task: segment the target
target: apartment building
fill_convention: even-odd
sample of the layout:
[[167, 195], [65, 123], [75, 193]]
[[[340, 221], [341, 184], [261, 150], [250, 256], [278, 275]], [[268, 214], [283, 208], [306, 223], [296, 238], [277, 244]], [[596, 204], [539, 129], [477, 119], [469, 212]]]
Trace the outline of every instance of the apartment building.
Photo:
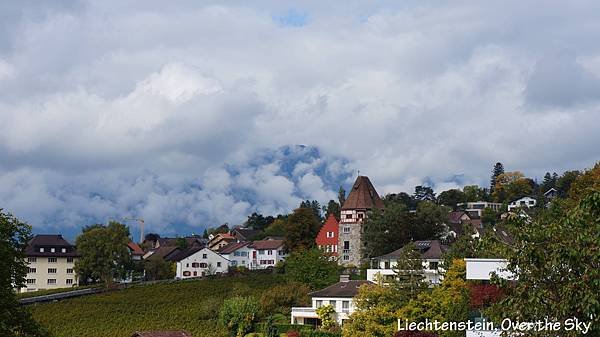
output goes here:
[[28, 267], [28, 271], [26, 279], [26, 287], [17, 290], [20, 292], [71, 287], [78, 285], [78, 279], [74, 269], [74, 264], [78, 256], [75, 246], [71, 244], [60, 235], [37, 235], [29, 241], [25, 251]]

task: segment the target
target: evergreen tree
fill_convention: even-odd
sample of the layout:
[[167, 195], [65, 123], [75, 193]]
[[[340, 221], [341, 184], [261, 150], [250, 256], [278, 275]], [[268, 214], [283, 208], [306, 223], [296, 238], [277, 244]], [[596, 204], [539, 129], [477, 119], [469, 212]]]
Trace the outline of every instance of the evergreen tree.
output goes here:
[[326, 219], [330, 215], [328, 214], [333, 214], [339, 222], [340, 220], [340, 215], [341, 209], [340, 204], [339, 204], [334, 200], [330, 200], [326, 206], [323, 206], [323, 211]]
[[494, 165], [492, 172], [492, 174], [490, 182], [490, 193], [491, 195], [494, 191], [496, 184], [497, 180], [496, 182], [498, 176], [504, 173], [504, 168], [502, 163], [498, 162]]
[[394, 289], [395, 288], [408, 300], [415, 297], [419, 293], [428, 288], [423, 271], [422, 257], [420, 252], [414, 243], [409, 243], [402, 248], [398, 258], [396, 267], [394, 271], [396, 275], [396, 280], [393, 284]]
[[311, 209], [318, 220], [321, 221], [323, 220], [321, 214], [321, 207], [320, 203], [316, 200], [306, 200], [301, 202], [300, 207], [300, 208], [304, 208]]
[[415, 187], [414, 199], [418, 201], [418, 202], [423, 201], [435, 201], [435, 194], [432, 188], [428, 186], [422, 186], [420, 185]]
[[387, 205], [385, 211], [381, 210], [373, 210], [365, 220], [363, 236], [363, 241], [365, 242], [364, 253], [367, 257], [373, 257], [383, 255], [395, 250], [410, 241], [411, 237], [411, 225], [412, 227], [411, 217], [406, 206], [402, 203], [392, 203]]

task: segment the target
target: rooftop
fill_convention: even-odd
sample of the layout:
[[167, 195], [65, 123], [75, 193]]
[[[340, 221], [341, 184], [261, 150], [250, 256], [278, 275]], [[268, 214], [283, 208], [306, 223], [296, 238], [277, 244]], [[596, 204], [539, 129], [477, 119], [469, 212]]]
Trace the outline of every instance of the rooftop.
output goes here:
[[354, 297], [358, 294], [358, 290], [360, 286], [371, 283], [370, 281], [364, 280], [351, 280], [339, 282], [318, 291], [313, 292], [308, 295], [315, 297]]
[[341, 210], [356, 209], [371, 209], [378, 208], [380, 209], [384, 208], [384, 204], [368, 177], [364, 176], [358, 176]]

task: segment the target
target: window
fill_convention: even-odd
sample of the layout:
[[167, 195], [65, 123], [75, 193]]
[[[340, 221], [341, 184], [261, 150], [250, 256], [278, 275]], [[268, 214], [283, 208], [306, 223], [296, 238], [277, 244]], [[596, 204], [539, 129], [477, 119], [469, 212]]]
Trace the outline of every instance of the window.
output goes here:
[[364, 215], [363, 213], [358, 213], [357, 215], [359, 219], [362, 219]]
[[329, 303], [335, 310], [336, 307], [336, 301], [334, 300], [330, 300]]
[[50, 252], [52, 253], [55, 253], [55, 248], [50, 248]]
[[55, 268], [48, 268], [48, 273], [51, 274], [55, 274], [57, 271], [57, 269]]
[[258, 254], [260, 255], [264, 255], [265, 251], [266, 250], [259, 250]]
[[184, 271], [183, 274], [183, 276], [191, 276], [191, 272], [189, 271]]
[[55, 263], [57, 262], [57, 258], [53, 257], [52, 258], [48, 258], [48, 263]]
[[429, 269], [436, 270], [438, 269], [438, 262], [429, 262]]
[[200, 263], [200, 268], [207, 268], [208, 267], [207, 263]]
[[69, 263], [73, 263], [73, 257], [67, 257], [67, 262]]
[[28, 263], [35, 263], [37, 262], [37, 258], [33, 257], [29, 257], [28, 259]]
[[36, 273], [36, 268], [28, 268], [28, 271], [26, 272], [31, 273]]
[[62, 248], [61, 251], [62, 253], [66, 253], [66, 248]]
[[196, 262], [194, 262], [193, 264], [192, 262], [192, 267], [195, 268], [199, 268], [200, 264]]
[[241, 252], [235, 251], [234, 254], [234, 256], [241, 256]]
[[207, 259], [207, 254], [203, 254], [202, 257], [203, 259]]
[[349, 250], [350, 248], [350, 242], [348, 241], [344, 241], [343, 245], [343, 249], [345, 250]]
[[193, 271], [193, 276], [197, 276], [197, 274], [198, 276], [197, 271]]
[[56, 279], [47, 279], [47, 284], [56, 284]]
[[384, 269], [390, 269], [390, 261], [385, 261], [384, 264]]
[[350, 233], [350, 228], [349, 226], [345, 226], [344, 228], [343, 226], [343, 233]]
[[349, 256], [347, 255], [343, 255], [343, 260], [345, 261], [349, 261]]
[[189, 267], [189, 263], [186, 263], [186, 267]]
[[66, 279], [66, 284], [68, 285], [72, 285], [73, 283], [73, 279]]
[[221, 262], [217, 262], [217, 267], [221, 267]]
[[66, 273], [69, 274], [73, 274], [73, 269], [69, 268], [67, 270], [66, 268]]
[[322, 300], [316, 300], [316, 307], [319, 308], [322, 306]]
[[347, 313], [349, 312], [349, 301], [342, 301], [342, 312]]
[[36, 279], [27, 279], [26, 282], [28, 284], [34, 284], [36, 283]]
[[345, 218], [348, 219], [352, 219], [352, 214], [346, 214]]
[[279, 250], [278, 253], [280, 255], [285, 255], [285, 251], [283, 250]]
[[273, 255], [272, 252], [272, 250], [268, 250], [268, 254], [267, 252], [268, 255]]
[[44, 248], [42, 247], [40, 248], [39, 249], [40, 252], [44, 252]]

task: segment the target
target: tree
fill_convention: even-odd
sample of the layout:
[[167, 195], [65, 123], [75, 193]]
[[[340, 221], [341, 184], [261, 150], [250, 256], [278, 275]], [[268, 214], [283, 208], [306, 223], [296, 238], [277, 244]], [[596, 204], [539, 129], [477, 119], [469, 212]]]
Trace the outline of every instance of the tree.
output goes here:
[[334, 315], [336, 312], [335, 308], [331, 305], [325, 305], [316, 309], [316, 313], [321, 321], [321, 329], [327, 331], [335, 329], [337, 325]]
[[272, 223], [275, 219], [271, 216], [264, 217], [263, 215], [259, 213], [253, 212], [248, 218], [245, 223], [245, 227], [258, 230], [264, 230], [268, 225]]
[[294, 250], [302, 248], [312, 248], [315, 244], [315, 239], [321, 227], [321, 222], [315, 215], [313, 208], [298, 208], [289, 217], [285, 229], [285, 238], [287, 249]]
[[[593, 323], [589, 335], [597, 336], [600, 332], [600, 303], [597, 298], [600, 293], [600, 235], [600, 188], [600, 176], [585, 178], [585, 185], [593, 188], [583, 190], [577, 196], [572, 207], [557, 208], [557, 214], [537, 218], [527, 225], [519, 217], [513, 220], [520, 230], [514, 232], [514, 244], [508, 252], [508, 271], [512, 273], [518, 281], [513, 283], [505, 280], [495, 280], [501, 285], [507, 296], [488, 311], [492, 318], [509, 318], [523, 322], [538, 320], [542, 317], [547, 317], [554, 321], [562, 322], [566, 319], [577, 318], [581, 321]], [[561, 336], [578, 336], [579, 332], [562, 330]], [[522, 336], [533, 336], [532, 332], [523, 332]]]
[[492, 175], [490, 181], [490, 193], [494, 194], [493, 193], [496, 187], [498, 175], [499, 176], [504, 173], [504, 168], [502, 163], [498, 162], [494, 165], [492, 172]]
[[411, 240], [411, 217], [406, 206], [402, 203], [393, 203], [386, 206], [385, 211], [377, 209], [371, 211], [366, 219], [363, 227], [364, 255], [369, 258], [386, 254], [399, 248]]
[[330, 200], [327, 205], [323, 207], [323, 211], [325, 215], [325, 219], [330, 213], [334, 215], [339, 222], [341, 218], [340, 216], [341, 210], [341, 206], [334, 200]]
[[334, 283], [338, 280], [338, 273], [339, 267], [336, 261], [331, 260], [329, 255], [327, 255], [317, 248], [313, 248], [308, 250], [301, 250], [292, 252], [287, 258], [284, 263], [284, 268], [286, 277], [289, 281], [302, 283], [307, 285], [312, 289], [319, 289], [330, 285]]
[[394, 270], [396, 277], [393, 287], [408, 301], [409, 299], [414, 297], [428, 287], [423, 271], [422, 259], [421, 254], [417, 248], [412, 242], [403, 247], [398, 257], [397, 264]]
[[239, 296], [225, 300], [221, 308], [219, 317], [221, 324], [225, 326], [230, 333], [231, 336], [240, 337], [244, 336], [253, 329], [254, 325], [258, 320], [258, 315], [260, 307], [258, 301], [252, 297], [239, 297]]
[[269, 236], [285, 236], [285, 230], [287, 222], [286, 218], [281, 217], [274, 220], [271, 224], [266, 227], [264, 231], [264, 235]]
[[496, 185], [494, 189], [493, 195], [496, 202], [500, 202], [511, 201], [515, 199], [532, 193], [533, 189], [528, 179], [526, 179], [522, 173], [518, 171], [508, 172], [499, 175], [496, 180]]
[[338, 201], [340, 206], [343, 207], [344, 204], [346, 199], [346, 193], [345, 189], [341, 186], [340, 185], [338, 192]]
[[127, 267], [131, 262], [131, 258], [127, 246], [129, 239], [129, 230], [125, 225], [115, 222], [111, 222], [107, 225], [94, 225], [85, 227], [80, 235], [76, 238], [76, 244], [78, 252], [81, 256], [75, 263], [75, 270], [84, 280], [88, 278], [95, 280], [100, 280], [109, 285], [116, 279], [125, 278], [127, 271]]
[[430, 201], [425, 201], [418, 204], [416, 212], [412, 217], [410, 234], [411, 240], [419, 240], [438, 239], [444, 231], [445, 227], [444, 223], [447, 221], [448, 213], [450, 209], [444, 206], [440, 206]]
[[568, 195], [571, 200], [575, 201], [579, 201], [584, 196], [592, 190], [600, 190], [600, 161], [591, 169], [585, 171], [574, 179], [570, 185]]
[[551, 172], [546, 172], [541, 186], [541, 192], [544, 193], [553, 188], [556, 188], [556, 184], [558, 179], [558, 177], [556, 173], [552, 174], [549, 173]]
[[487, 201], [489, 199], [489, 195], [487, 190], [476, 185], [468, 185], [463, 188], [463, 192], [465, 195], [465, 202]]
[[266, 316], [277, 313], [285, 315], [290, 315], [291, 307], [298, 306], [305, 306], [310, 304], [310, 298], [308, 294], [310, 292], [310, 288], [306, 284], [297, 282], [287, 282], [287, 283], [275, 286], [269, 291], [263, 293], [260, 299], [261, 312]]
[[576, 170], [574, 171], [565, 171], [557, 180], [556, 184], [556, 188], [560, 197], [565, 198], [567, 197], [572, 184], [582, 173]]
[[323, 220], [321, 213], [321, 207], [320, 203], [316, 200], [304, 200], [306, 201], [302, 201], [299, 208], [307, 208], [312, 210], [315, 216], [319, 221]]
[[25, 281], [27, 273], [27, 263], [25, 259], [24, 251], [31, 236], [31, 227], [27, 224], [22, 222], [11, 214], [5, 213], [0, 208], [0, 256], [3, 256], [0, 260], [0, 335], [8, 337], [41, 337], [49, 335], [47, 331], [35, 322], [27, 308], [22, 306], [18, 301], [13, 287], [18, 289], [26, 286]]
[[422, 186], [420, 185], [415, 187], [414, 199], [418, 202], [423, 201], [435, 201], [435, 194], [432, 188], [427, 186]]
[[410, 195], [404, 192], [399, 192], [401, 193], [391, 193], [384, 196], [383, 200], [386, 206], [386, 207], [391, 204], [394, 203], [400, 203], [404, 205], [407, 209], [415, 209], [416, 207], [416, 200]]
[[494, 226], [496, 222], [497, 217], [497, 213], [493, 209], [487, 207], [482, 211], [482, 215], [481, 218], [483, 224], [486, 225]]
[[160, 235], [156, 233], [149, 233], [145, 235], [144, 239], [148, 241], [156, 242], [160, 237]]
[[152, 256], [144, 261], [144, 266], [145, 276], [146, 280], [153, 280], [172, 279], [175, 277], [175, 273], [171, 264], [167, 262], [161, 257]]
[[437, 201], [439, 205], [447, 206], [451, 208], [455, 211], [458, 210], [458, 204], [466, 202], [466, 196], [464, 192], [458, 189], [449, 189], [451, 190], [444, 191], [439, 194]]
[[[431, 292], [427, 291], [419, 293], [416, 297], [411, 299], [407, 304], [398, 311], [399, 319], [414, 322], [422, 322], [427, 319], [431, 321], [436, 320], [443, 322], [463, 322], [468, 320], [469, 316], [469, 290], [465, 278], [466, 273], [464, 260], [453, 260], [440, 286], [434, 288]], [[464, 331], [435, 331], [439, 336], [450, 337], [455, 337], [464, 336]]]

